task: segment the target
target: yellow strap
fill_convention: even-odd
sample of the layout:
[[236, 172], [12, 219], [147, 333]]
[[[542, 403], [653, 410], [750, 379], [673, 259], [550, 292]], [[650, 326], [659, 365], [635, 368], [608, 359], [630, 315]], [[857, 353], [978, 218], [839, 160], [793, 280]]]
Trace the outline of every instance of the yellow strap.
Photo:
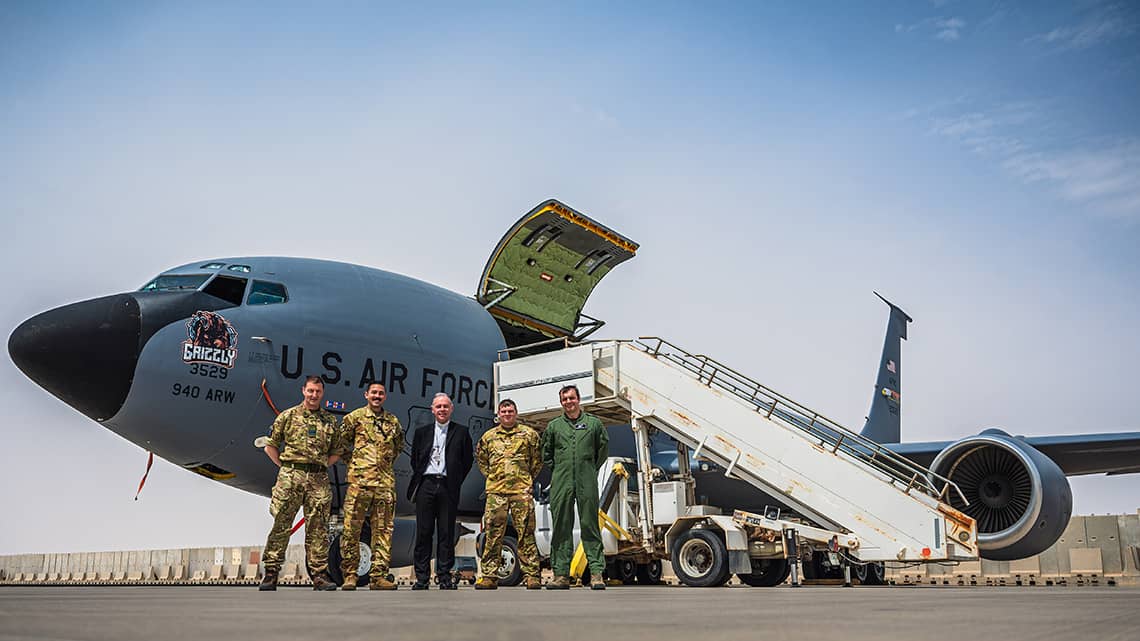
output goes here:
[[605, 513], [599, 510], [599, 525], [608, 531], [620, 540], [631, 541], [632, 537], [624, 528]]
[[[608, 531], [620, 540], [631, 541], [632, 537], [626, 530], [604, 512], [599, 509], [599, 526]], [[583, 545], [579, 543], [572, 558], [570, 566], [570, 576], [574, 578], [580, 578], [582, 574], [586, 569], [588, 564]]]
[[580, 542], [571, 560], [570, 571], [571, 578], [580, 578], [583, 573], [586, 569], [588, 565], [583, 545]]

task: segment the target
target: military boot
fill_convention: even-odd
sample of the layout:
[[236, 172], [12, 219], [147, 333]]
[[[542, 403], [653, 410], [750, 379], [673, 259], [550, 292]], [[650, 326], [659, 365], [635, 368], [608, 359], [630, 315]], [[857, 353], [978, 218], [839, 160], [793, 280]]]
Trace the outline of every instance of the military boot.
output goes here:
[[322, 571], [312, 576], [313, 586], [314, 591], [332, 591], [337, 589], [337, 585], [332, 581], [327, 572]]
[[369, 590], [384, 590], [389, 591], [398, 589], [398, 585], [386, 576], [381, 576], [380, 578], [372, 579], [369, 586]]
[[354, 571], [353, 571], [343, 573], [344, 581], [341, 587], [341, 591], [352, 591], [357, 589], [357, 578]]
[[526, 590], [538, 590], [542, 588], [542, 583], [539, 577], [536, 576], [526, 577]]
[[483, 576], [478, 580], [474, 586], [476, 590], [495, 590], [498, 586], [498, 580], [487, 576]]
[[606, 583], [602, 578], [598, 577], [598, 578], [593, 579], [590, 586], [592, 590], [606, 590]]
[[569, 578], [565, 576], [556, 576], [546, 585], [546, 589], [551, 590], [567, 590], [570, 586]]
[[266, 570], [262, 580], [259, 586], [259, 591], [276, 591], [277, 587], [279, 572], [278, 570]]

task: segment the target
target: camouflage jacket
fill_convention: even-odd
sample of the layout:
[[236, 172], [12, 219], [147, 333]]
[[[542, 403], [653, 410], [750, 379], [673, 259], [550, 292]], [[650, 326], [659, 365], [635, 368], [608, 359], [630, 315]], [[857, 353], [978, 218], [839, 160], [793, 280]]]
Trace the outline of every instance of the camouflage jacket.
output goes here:
[[351, 450], [351, 457], [346, 462], [349, 483], [369, 487], [395, 487], [393, 464], [404, 448], [404, 432], [397, 417], [383, 408], [377, 415], [369, 406], [354, 410], [343, 418], [341, 435], [343, 451]]
[[478, 442], [476, 449], [476, 459], [480, 469], [486, 478], [486, 494], [531, 494], [533, 482], [542, 468], [542, 461], [539, 451], [539, 435], [535, 430], [519, 422], [512, 430], [500, 425], [485, 432]]
[[323, 409], [307, 410], [302, 404], [292, 407], [281, 412], [272, 425], [269, 437], [270, 444], [278, 447], [280, 451], [280, 460], [284, 462], [327, 465], [328, 456], [341, 454], [335, 415]]

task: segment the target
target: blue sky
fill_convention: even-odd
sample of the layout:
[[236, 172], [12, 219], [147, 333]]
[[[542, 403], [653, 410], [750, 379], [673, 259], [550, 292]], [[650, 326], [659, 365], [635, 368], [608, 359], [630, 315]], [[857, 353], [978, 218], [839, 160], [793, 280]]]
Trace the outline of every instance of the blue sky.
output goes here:
[[[866, 410], [887, 310], [870, 294], [877, 289], [916, 317], [903, 353], [908, 369], [903, 435], [911, 440], [954, 439], [993, 425], [1033, 435], [1140, 429], [1135, 370], [1140, 343], [1140, 10], [1128, 2], [917, 2], [684, 4], [447, 4], [407, 7], [362, 3], [8, 3], [0, 7], [0, 192], [4, 255], [20, 276], [0, 285], [10, 303], [0, 314], [7, 333], [27, 316], [68, 302], [135, 288], [166, 267], [212, 256], [278, 254], [330, 258], [381, 267], [470, 294], [488, 253], [504, 230], [535, 203], [554, 195], [643, 244], [638, 256], [600, 285], [586, 312], [607, 320], [610, 337], [656, 333], [717, 357], [846, 424], [859, 425]], [[0, 493], [5, 505], [28, 504], [22, 484], [41, 478], [24, 527], [0, 530], [0, 552], [258, 543], [269, 525], [264, 502], [159, 462], [142, 500], [130, 503], [145, 454], [54, 400], [0, 358], [0, 393], [14, 416], [4, 429], [12, 452], [36, 452], [5, 465]], [[1078, 513], [1135, 510], [1140, 480], [1074, 479]], [[73, 524], [98, 518], [125, 525], [76, 537]], [[85, 483], [51, 470], [71, 465], [96, 482]], [[201, 523], [206, 505], [225, 525]]]

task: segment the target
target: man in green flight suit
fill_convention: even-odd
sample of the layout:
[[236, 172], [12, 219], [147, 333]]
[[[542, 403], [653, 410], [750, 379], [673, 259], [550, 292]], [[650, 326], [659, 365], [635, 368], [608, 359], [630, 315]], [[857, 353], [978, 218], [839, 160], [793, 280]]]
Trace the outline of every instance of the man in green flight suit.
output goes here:
[[368, 404], [349, 413], [342, 421], [342, 450], [352, 452], [347, 464], [348, 487], [344, 504], [344, 528], [341, 539], [343, 590], [355, 590], [360, 553], [359, 542], [364, 522], [370, 519], [372, 560], [369, 588], [375, 590], [396, 590], [398, 585], [387, 578], [390, 560], [390, 547], [396, 503], [393, 463], [403, 450], [404, 432], [397, 417], [382, 408], [387, 394], [384, 385], [378, 382], [368, 384], [364, 396]]
[[336, 418], [321, 407], [324, 391], [324, 382], [319, 376], [306, 377], [302, 390], [303, 402], [280, 413], [273, 423], [264, 452], [280, 469], [271, 495], [270, 514], [275, 518], [263, 553], [264, 575], [259, 590], [276, 590], [279, 572], [284, 559], [293, 519], [303, 504], [306, 527], [305, 548], [308, 569], [315, 590], [335, 590], [336, 586], [327, 572], [328, 546], [328, 523], [331, 501], [331, 492], [327, 468], [339, 459], [341, 452]]
[[603, 574], [605, 560], [598, 519], [599, 495], [596, 473], [608, 455], [608, 434], [600, 419], [581, 410], [579, 392], [575, 385], [567, 385], [560, 390], [559, 397], [564, 413], [550, 422], [542, 435], [541, 450], [544, 464], [551, 469], [550, 503], [552, 518], [551, 560], [554, 576], [546, 589], [568, 589], [570, 568], [573, 552], [573, 521], [575, 502], [578, 508], [581, 541], [587, 558], [592, 579], [592, 589], [605, 589]]

